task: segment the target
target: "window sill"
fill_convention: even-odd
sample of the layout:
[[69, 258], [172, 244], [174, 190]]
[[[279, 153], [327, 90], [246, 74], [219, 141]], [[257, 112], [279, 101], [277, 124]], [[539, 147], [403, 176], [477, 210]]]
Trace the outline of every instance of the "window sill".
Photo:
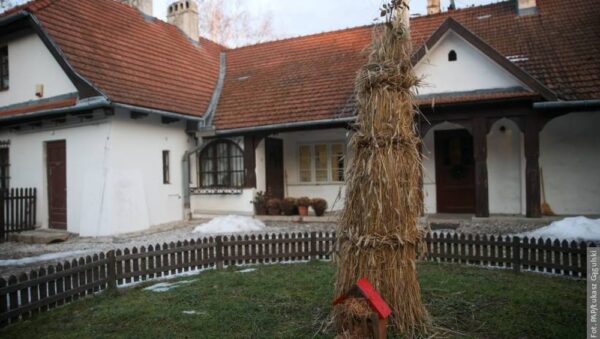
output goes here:
[[243, 193], [243, 189], [239, 188], [191, 188], [190, 190], [191, 194], [196, 195], [240, 195]]
[[300, 182], [298, 183], [288, 184], [288, 186], [341, 186], [345, 185], [345, 182]]

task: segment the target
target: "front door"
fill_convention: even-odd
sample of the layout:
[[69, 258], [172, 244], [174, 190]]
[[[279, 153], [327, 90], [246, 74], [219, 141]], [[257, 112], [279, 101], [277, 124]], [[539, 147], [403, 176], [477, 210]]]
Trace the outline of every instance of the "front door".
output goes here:
[[284, 176], [283, 153], [283, 141], [280, 139], [269, 138], [265, 139], [266, 175], [267, 196], [282, 199], [284, 198]]
[[49, 227], [53, 229], [67, 230], [67, 212], [66, 179], [66, 144], [64, 140], [60, 141], [54, 141], [46, 143], [47, 167], [48, 195], [49, 203]]
[[446, 130], [446, 131], [435, 131], [435, 161], [436, 175], [437, 209], [438, 213], [475, 213], [475, 180], [474, 159], [473, 138], [467, 130]]

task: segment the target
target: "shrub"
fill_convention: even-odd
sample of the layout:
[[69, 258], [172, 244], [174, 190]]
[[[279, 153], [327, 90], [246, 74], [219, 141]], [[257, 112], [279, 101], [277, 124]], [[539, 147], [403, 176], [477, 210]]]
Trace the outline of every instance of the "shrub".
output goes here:
[[309, 207], [311, 202], [310, 198], [306, 197], [302, 197], [298, 199], [297, 200], [297, 205], [303, 207]]
[[328, 206], [327, 201], [324, 199], [320, 198], [316, 198], [311, 200], [311, 204], [310, 204], [314, 211], [317, 216], [323, 216]]
[[280, 215], [281, 213], [281, 200], [276, 198], [272, 198], [267, 201], [267, 202], [266, 206], [268, 210], [268, 214], [271, 215]]
[[295, 198], [287, 197], [281, 203], [281, 208], [284, 214], [290, 216], [290, 215], [294, 215], [296, 211], [296, 200]]

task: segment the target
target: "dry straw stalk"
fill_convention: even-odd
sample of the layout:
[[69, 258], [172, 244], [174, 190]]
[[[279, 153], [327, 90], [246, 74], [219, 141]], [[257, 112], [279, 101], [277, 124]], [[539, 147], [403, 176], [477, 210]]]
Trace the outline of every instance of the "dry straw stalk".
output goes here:
[[[348, 182], [345, 206], [338, 229], [338, 239], [336, 295], [343, 293], [364, 276], [370, 280], [393, 310], [391, 325], [395, 331], [411, 337], [427, 332], [430, 323], [428, 313], [422, 303], [416, 268], [416, 251], [424, 236], [418, 227], [418, 218], [423, 206], [422, 192], [420, 188], [422, 163], [419, 149], [420, 141], [415, 125], [416, 110], [412, 90], [419, 82], [412, 69], [410, 32], [405, 22], [406, 15], [404, 2], [396, 1], [391, 4], [393, 8], [386, 16], [386, 23], [378, 27], [369, 50], [369, 61], [360, 71], [355, 82], [358, 111], [356, 130], [350, 142], [355, 150], [354, 162], [348, 173]], [[334, 318], [340, 334], [347, 331], [349, 312], [335, 309]]]

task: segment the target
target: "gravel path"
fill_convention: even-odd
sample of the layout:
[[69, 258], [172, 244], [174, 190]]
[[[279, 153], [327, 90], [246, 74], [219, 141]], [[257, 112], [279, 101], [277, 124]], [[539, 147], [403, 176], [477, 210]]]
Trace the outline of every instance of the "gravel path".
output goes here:
[[[11, 274], [26, 272], [47, 264], [52, 264], [114, 249], [121, 249], [167, 243], [201, 238], [209, 235], [191, 233], [196, 226], [207, 221], [196, 220], [192, 222], [183, 224], [173, 229], [158, 231], [157, 230], [120, 236], [96, 238], [85, 238], [75, 237], [65, 242], [53, 244], [27, 244], [12, 242], [0, 243], [0, 276], [4, 277]], [[255, 234], [295, 232], [332, 231], [336, 228], [334, 223], [299, 223], [265, 222], [267, 228]], [[24, 262], [15, 263], [13, 259], [22, 259], [27, 258]]]

